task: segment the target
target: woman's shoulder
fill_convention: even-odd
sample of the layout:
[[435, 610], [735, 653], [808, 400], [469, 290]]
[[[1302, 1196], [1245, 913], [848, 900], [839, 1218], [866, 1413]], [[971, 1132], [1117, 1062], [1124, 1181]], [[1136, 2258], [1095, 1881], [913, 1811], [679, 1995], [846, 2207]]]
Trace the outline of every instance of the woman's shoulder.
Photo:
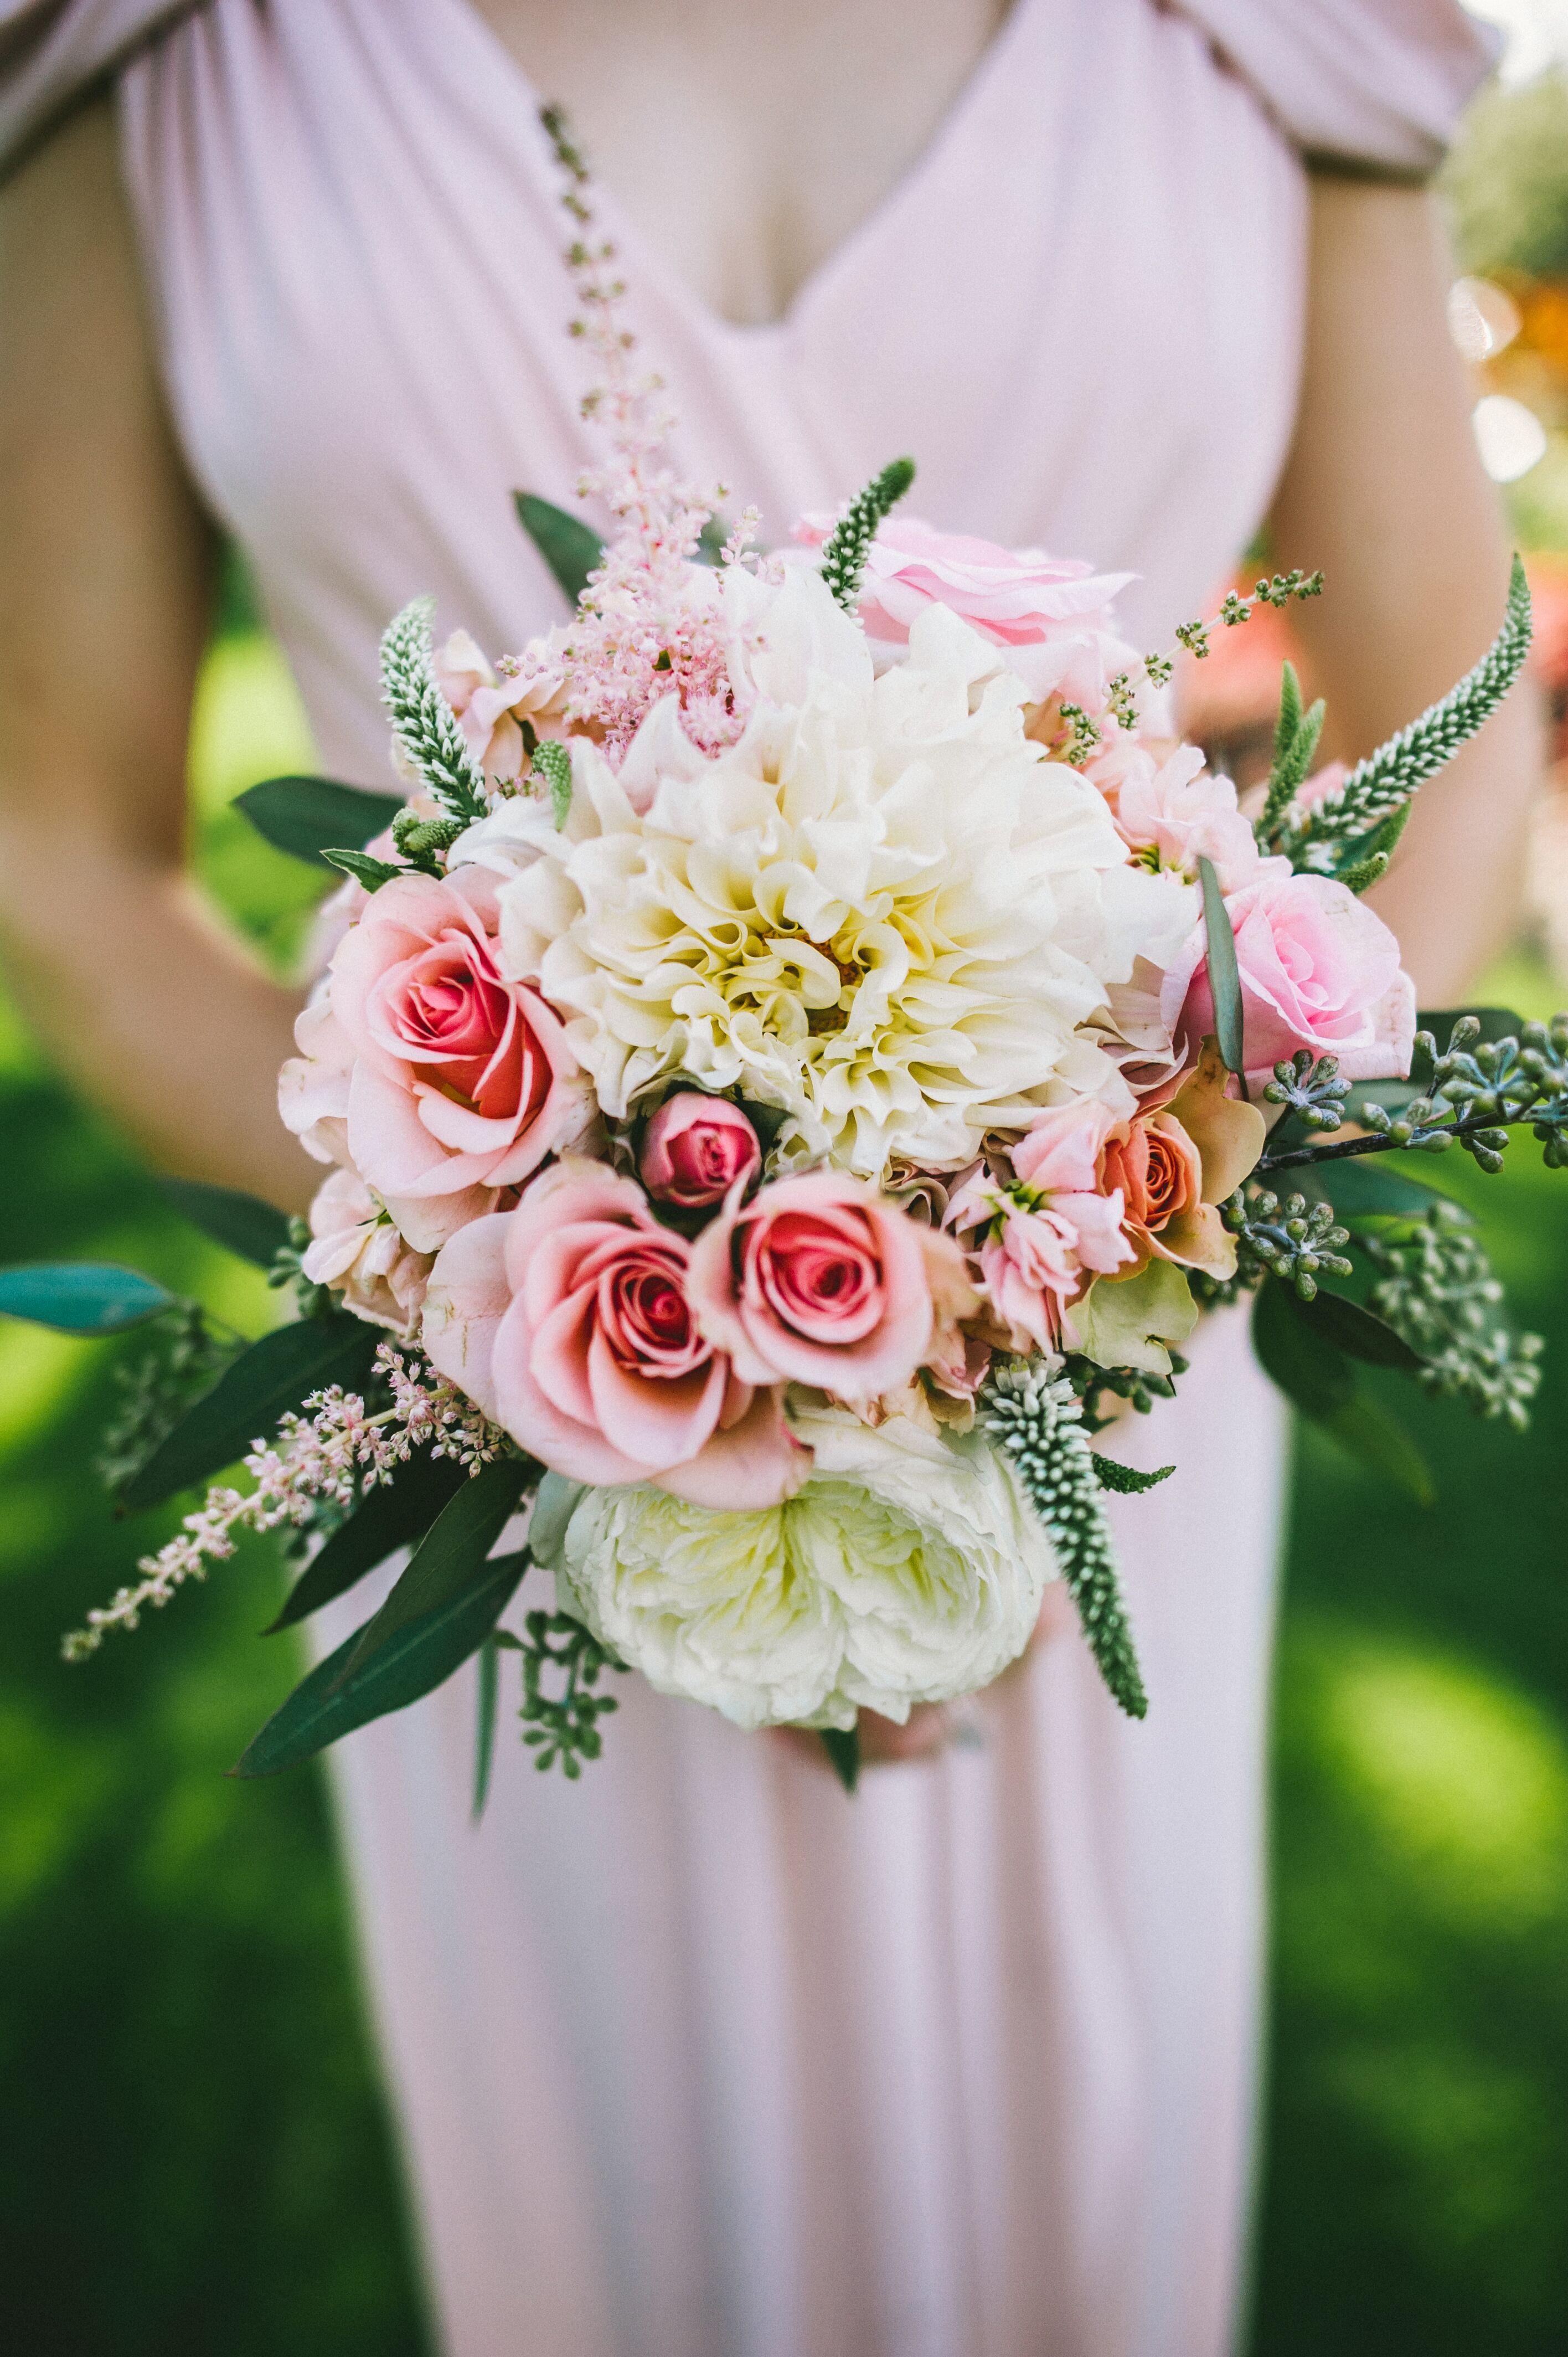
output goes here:
[[1440, 163], [1463, 108], [1495, 64], [1501, 37], [1453, 0], [1176, 0], [1176, 11], [1206, 32], [1224, 59], [1257, 91], [1291, 138], [1309, 159], [1393, 177], [1424, 179]]

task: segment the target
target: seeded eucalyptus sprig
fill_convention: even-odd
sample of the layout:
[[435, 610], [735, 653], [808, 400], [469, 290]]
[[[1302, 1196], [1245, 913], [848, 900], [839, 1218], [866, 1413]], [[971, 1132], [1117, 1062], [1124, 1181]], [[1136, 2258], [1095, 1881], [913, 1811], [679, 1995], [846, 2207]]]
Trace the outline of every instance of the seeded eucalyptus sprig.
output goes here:
[[1293, 1060], [1275, 1064], [1274, 1076], [1262, 1091], [1266, 1103], [1287, 1107], [1309, 1131], [1333, 1131], [1342, 1126], [1344, 1101], [1350, 1095], [1351, 1083], [1338, 1076], [1338, 1059], [1328, 1055], [1316, 1060], [1309, 1050], [1299, 1050]]
[[[583, 1761], [598, 1758], [603, 1747], [597, 1721], [618, 1709], [616, 1697], [593, 1691], [605, 1668], [624, 1672], [625, 1666], [580, 1623], [568, 1615], [534, 1609], [525, 1616], [525, 1639], [499, 1631], [496, 1643], [522, 1653], [524, 1691], [520, 1715], [525, 1727], [523, 1742], [534, 1749], [536, 1768], [543, 1772], [558, 1761], [568, 1781], [578, 1779]], [[560, 1675], [560, 1693], [547, 1694], [542, 1684], [547, 1672]]]
[[1484, 1418], [1504, 1417], [1520, 1431], [1528, 1427], [1528, 1404], [1540, 1387], [1542, 1340], [1534, 1334], [1512, 1335], [1498, 1313], [1504, 1294], [1468, 1218], [1458, 1206], [1439, 1199], [1423, 1217], [1402, 1224], [1391, 1233], [1365, 1239], [1368, 1256], [1383, 1275], [1369, 1297], [1369, 1305], [1424, 1361], [1418, 1381], [1439, 1395], [1461, 1398]]
[[892, 460], [850, 503], [822, 547], [819, 570], [843, 609], [853, 614], [858, 604], [866, 557], [879, 523], [908, 490], [915, 477], [915, 462], [907, 457]]
[[1561, 1013], [1549, 1023], [1527, 1022], [1517, 1034], [1484, 1040], [1480, 1020], [1467, 1014], [1453, 1022], [1447, 1049], [1439, 1055], [1434, 1036], [1425, 1029], [1415, 1034], [1416, 1068], [1430, 1071], [1423, 1092], [1391, 1111], [1376, 1102], [1360, 1103], [1355, 1113], [1366, 1134], [1326, 1144], [1284, 1147], [1261, 1158], [1253, 1176], [1402, 1149], [1440, 1153], [1457, 1144], [1489, 1173], [1499, 1169], [1511, 1131], [1528, 1122], [1550, 1168], [1568, 1167], [1568, 1013]]
[[1282, 1200], [1270, 1189], [1249, 1187], [1240, 1190], [1220, 1207], [1223, 1224], [1237, 1238], [1237, 1277], [1248, 1287], [1268, 1275], [1292, 1286], [1300, 1299], [1309, 1301], [1316, 1297], [1319, 1275], [1352, 1275], [1353, 1265], [1341, 1250], [1349, 1241], [1349, 1232], [1338, 1224], [1331, 1204], [1310, 1200], [1297, 1192]]
[[467, 745], [452, 708], [435, 680], [433, 659], [434, 597], [414, 598], [392, 621], [381, 640], [383, 700], [399, 744], [424, 785], [452, 816], [467, 824], [486, 816], [489, 807], [483, 775]]

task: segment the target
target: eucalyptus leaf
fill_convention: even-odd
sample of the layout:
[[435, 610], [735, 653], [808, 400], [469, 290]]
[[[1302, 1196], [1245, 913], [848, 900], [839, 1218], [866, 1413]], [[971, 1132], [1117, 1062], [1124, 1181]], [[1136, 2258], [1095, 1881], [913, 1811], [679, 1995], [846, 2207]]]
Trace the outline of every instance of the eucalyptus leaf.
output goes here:
[[396, 1469], [391, 1484], [379, 1484], [366, 1492], [348, 1520], [328, 1538], [293, 1587], [276, 1619], [263, 1633], [272, 1634], [292, 1626], [341, 1594], [402, 1546], [420, 1539], [467, 1479], [466, 1469], [449, 1458], [437, 1458], [422, 1450]]
[[330, 864], [324, 856], [329, 847], [344, 844], [361, 846], [386, 829], [404, 805], [403, 798], [313, 776], [284, 776], [262, 781], [236, 796], [234, 805], [273, 846], [305, 863], [327, 868]]
[[1432, 1505], [1435, 1493], [1432, 1474], [1423, 1455], [1401, 1426], [1372, 1399], [1359, 1394], [1317, 1421], [1322, 1428], [1348, 1453], [1371, 1470], [1391, 1479], [1418, 1504]]
[[348, 1668], [356, 1674], [411, 1620], [440, 1609], [484, 1581], [486, 1559], [536, 1471], [528, 1460], [506, 1457], [493, 1461], [467, 1479], [442, 1510], [379, 1610], [361, 1631]]
[[1152, 1471], [1142, 1470], [1100, 1454], [1091, 1452], [1093, 1467], [1101, 1488], [1107, 1492], [1134, 1494], [1145, 1491], [1164, 1481], [1175, 1472], [1176, 1465], [1167, 1465]]
[[1243, 1014], [1233, 931], [1213, 863], [1206, 856], [1199, 858], [1208, 950], [1208, 967], [1219, 1053], [1228, 1070], [1240, 1078], [1245, 1071]]
[[1302, 1308], [1291, 1286], [1273, 1277], [1264, 1279], [1255, 1299], [1251, 1323], [1252, 1344], [1265, 1372], [1302, 1413], [1317, 1421], [1329, 1417], [1352, 1400], [1356, 1380], [1350, 1360], [1333, 1340], [1300, 1314]]
[[138, 1272], [112, 1264], [74, 1262], [60, 1264], [19, 1264], [0, 1269], [0, 1314], [79, 1336], [106, 1336], [132, 1329], [177, 1306], [177, 1298], [159, 1284]]
[[264, 1269], [271, 1269], [278, 1252], [290, 1244], [290, 1225], [287, 1216], [274, 1206], [252, 1194], [182, 1178], [165, 1177], [157, 1180], [159, 1190], [173, 1207], [201, 1232], [239, 1256]]
[[1269, 1183], [1282, 1192], [1298, 1190], [1313, 1200], [1327, 1200], [1348, 1224], [1372, 1215], [1423, 1216], [1438, 1200], [1449, 1200], [1434, 1186], [1411, 1174], [1412, 1165], [1423, 1157], [1402, 1156], [1396, 1167], [1391, 1154], [1330, 1160], [1270, 1176]]
[[1322, 1287], [1311, 1301], [1294, 1300], [1296, 1312], [1331, 1345], [1344, 1351], [1348, 1356], [1369, 1364], [1391, 1368], [1408, 1373], [1418, 1372], [1423, 1363], [1419, 1354], [1384, 1319], [1344, 1296]]
[[520, 490], [512, 494], [519, 520], [570, 604], [575, 608], [589, 576], [601, 563], [605, 545], [597, 534], [581, 520], [539, 496]]
[[348, 1390], [362, 1390], [382, 1336], [380, 1329], [344, 1313], [285, 1326], [261, 1338], [227, 1368], [213, 1388], [198, 1400], [121, 1494], [131, 1510], [147, 1507], [221, 1470], [245, 1453], [256, 1438], [270, 1435], [285, 1411], [300, 1408], [307, 1395], [329, 1383], [340, 1383]]
[[858, 1727], [849, 1729], [826, 1728], [820, 1730], [821, 1739], [834, 1772], [847, 1792], [853, 1794], [856, 1789], [861, 1763], [860, 1736]]
[[330, 846], [323, 851], [322, 857], [327, 864], [349, 877], [367, 891], [372, 893], [410, 872], [404, 866], [375, 857], [364, 852]]
[[[1323, 1294], [1312, 1304], [1301, 1303], [1290, 1286], [1271, 1277], [1263, 1282], [1255, 1302], [1251, 1329], [1254, 1346], [1264, 1370], [1298, 1409], [1356, 1459], [1393, 1480], [1420, 1503], [1430, 1503], [1433, 1492], [1430, 1474], [1415, 1445], [1380, 1406], [1358, 1390], [1352, 1360], [1315, 1314]], [[1348, 1311], [1356, 1306], [1340, 1300], [1339, 1307]]]
[[349, 1660], [366, 1631], [359, 1631], [313, 1669], [253, 1739], [232, 1773], [244, 1779], [272, 1775], [309, 1758], [352, 1730], [422, 1698], [457, 1669], [487, 1640], [525, 1572], [530, 1559], [526, 1549], [489, 1562], [484, 1581], [408, 1623], [357, 1673], [348, 1674]]

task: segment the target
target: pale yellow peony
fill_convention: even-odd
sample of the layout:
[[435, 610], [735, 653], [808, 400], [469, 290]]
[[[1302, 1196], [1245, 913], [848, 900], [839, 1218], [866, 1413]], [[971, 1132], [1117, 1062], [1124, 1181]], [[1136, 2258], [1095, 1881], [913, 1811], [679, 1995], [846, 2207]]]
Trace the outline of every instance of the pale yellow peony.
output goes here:
[[654, 707], [618, 774], [590, 743], [574, 743], [574, 808], [561, 834], [536, 802], [506, 803], [454, 850], [501, 871], [501, 954], [512, 977], [534, 981], [556, 1009], [607, 1113], [621, 1116], [639, 1092], [677, 1069], [782, 1108], [792, 1116], [784, 1148], [878, 1178], [895, 1157], [938, 1168], [963, 1167], [989, 1130], [1022, 1128], [1043, 1104], [1083, 1094], [1124, 1094], [1115, 1065], [1080, 1029], [1142, 956], [1168, 959], [1194, 922], [1191, 888], [1133, 866], [1097, 790], [1023, 736], [1023, 688], [1002, 666], [1002, 653], [940, 607], [915, 622], [907, 660], [875, 679], [864, 637], [812, 572], [793, 571], [779, 587], [737, 574], [725, 579], [757, 699], [743, 737], [725, 754], [704, 759], [684, 740], [671, 703]]

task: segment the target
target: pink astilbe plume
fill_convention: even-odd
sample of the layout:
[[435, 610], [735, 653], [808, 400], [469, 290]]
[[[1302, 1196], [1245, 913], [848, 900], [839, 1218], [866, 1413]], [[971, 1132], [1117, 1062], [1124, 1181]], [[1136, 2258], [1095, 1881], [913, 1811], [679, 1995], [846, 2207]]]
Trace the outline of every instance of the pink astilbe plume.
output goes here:
[[209, 1564], [233, 1556], [237, 1532], [307, 1527], [324, 1501], [351, 1510], [357, 1490], [390, 1483], [420, 1446], [477, 1472], [508, 1448], [506, 1436], [491, 1426], [470, 1400], [431, 1370], [420, 1355], [385, 1343], [378, 1348], [373, 1371], [392, 1391], [392, 1405], [371, 1415], [362, 1396], [333, 1384], [306, 1399], [303, 1411], [282, 1415], [275, 1444], [258, 1438], [242, 1462], [255, 1487], [245, 1492], [222, 1484], [209, 1489], [200, 1509], [185, 1518], [177, 1535], [138, 1564], [139, 1582], [118, 1589], [108, 1607], [90, 1610], [84, 1626], [63, 1639], [63, 1657], [74, 1663], [96, 1651], [110, 1627], [135, 1630], [144, 1609], [162, 1609], [187, 1581], [205, 1579]]
[[[614, 273], [614, 245], [596, 236], [587, 171], [559, 110], [546, 108], [542, 117], [567, 181], [562, 201], [575, 231], [565, 254], [581, 307], [570, 331], [587, 344], [598, 366], [601, 381], [584, 397], [583, 415], [601, 427], [609, 453], [605, 464], [585, 474], [579, 489], [602, 498], [618, 522], [556, 656], [566, 663], [568, 725], [592, 732], [618, 762], [650, 706], [671, 694], [677, 695], [685, 733], [704, 752], [717, 751], [739, 737], [746, 714], [727, 667], [725, 630], [714, 571], [692, 562], [722, 487], [706, 498], [674, 473], [666, 448], [673, 416], [660, 398], [661, 380], [634, 370], [635, 339], [620, 314], [625, 285]], [[750, 511], [725, 544], [722, 564], [740, 563], [756, 525]]]

